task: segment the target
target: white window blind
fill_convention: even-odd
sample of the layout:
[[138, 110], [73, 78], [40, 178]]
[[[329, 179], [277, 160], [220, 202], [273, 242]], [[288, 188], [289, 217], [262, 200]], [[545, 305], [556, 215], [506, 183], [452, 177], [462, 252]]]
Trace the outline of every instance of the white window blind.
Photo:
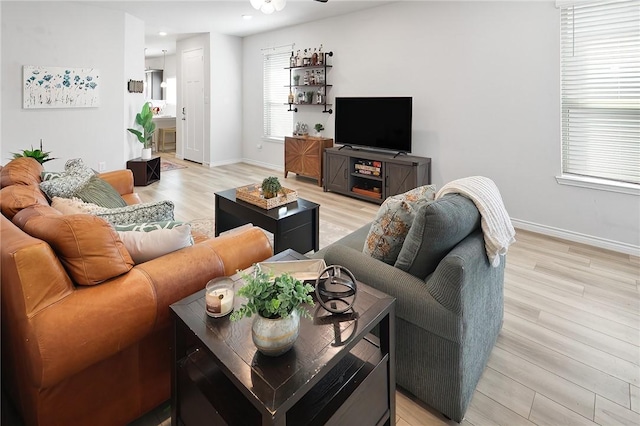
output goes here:
[[624, 1], [600, 1], [561, 3], [561, 79], [562, 137], [562, 170], [564, 174], [590, 177], [635, 184], [640, 184], [640, 0]]
[[285, 68], [289, 66], [289, 61], [292, 47], [276, 49], [270, 49], [264, 54], [263, 65], [263, 133], [265, 137], [274, 138], [284, 138], [285, 135], [291, 135], [293, 128], [293, 113], [289, 112], [286, 105], [289, 92], [289, 72]]

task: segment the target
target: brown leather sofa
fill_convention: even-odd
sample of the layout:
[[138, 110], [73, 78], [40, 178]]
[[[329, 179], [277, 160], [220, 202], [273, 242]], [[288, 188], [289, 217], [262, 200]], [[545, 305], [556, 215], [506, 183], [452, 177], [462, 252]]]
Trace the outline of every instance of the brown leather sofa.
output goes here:
[[[2, 379], [3, 390], [20, 413], [26, 425], [126, 425], [170, 398], [171, 344], [171, 322], [169, 305], [203, 288], [209, 279], [230, 274], [272, 256], [271, 244], [260, 229], [252, 228], [212, 239], [198, 238], [196, 244], [134, 266], [127, 272], [95, 285], [76, 285], [52, 245], [31, 236], [10, 220], [23, 209], [30, 208], [35, 216], [54, 214], [38, 187], [42, 166], [34, 160], [27, 158], [11, 162], [0, 171], [1, 183], [0, 197], [1, 282]], [[130, 204], [141, 202], [133, 190], [133, 177], [129, 169], [101, 174]], [[26, 229], [32, 215], [15, 221]]]

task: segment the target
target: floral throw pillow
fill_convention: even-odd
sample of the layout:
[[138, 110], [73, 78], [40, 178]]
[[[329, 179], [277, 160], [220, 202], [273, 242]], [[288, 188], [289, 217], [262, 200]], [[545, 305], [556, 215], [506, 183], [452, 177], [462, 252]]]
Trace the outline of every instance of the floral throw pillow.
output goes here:
[[64, 171], [60, 177], [44, 181], [40, 183], [40, 189], [51, 199], [55, 197], [69, 198], [73, 197], [75, 193], [87, 184], [95, 172], [84, 164], [82, 159], [71, 159], [66, 162]]
[[435, 185], [429, 185], [416, 188], [405, 193], [387, 198], [383, 203], [373, 221], [365, 242], [363, 253], [389, 264], [393, 265], [396, 260], [415, 217], [416, 213], [421, 206], [433, 200], [435, 196]]

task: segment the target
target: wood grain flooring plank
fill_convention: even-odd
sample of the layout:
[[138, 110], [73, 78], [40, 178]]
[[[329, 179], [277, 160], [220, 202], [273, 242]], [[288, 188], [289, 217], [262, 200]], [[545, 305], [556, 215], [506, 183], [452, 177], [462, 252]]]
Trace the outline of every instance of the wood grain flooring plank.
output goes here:
[[603, 425], [614, 425], [635, 426], [640, 425], [640, 414], [621, 406], [598, 395], [596, 396], [595, 413], [594, 419], [596, 423]]
[[634, 385], [630, 385], [630, 394], [631, 406], [631, 410], [635, 412], [640, 413], [640, 387]]
[[447, 425], [457, 425], [457, 423], [452, 420], [447, 419], [440, 413], [418, 401], [415, 397], [402, 389], [398, 389], [396, 393], [396, 410], [397, 414], [412, 426], [417, 426], [422, 425], [426, 426]]
[[592, 367], [586, 365], [527, 338], [528, 337], [504, 329], [498, 338], [497, 346], [508, 352], [563, 378], [591, 392], [600, 394], [625, 406], [629, 407], [629, 398], [628, 383]]
[[536, 394], [531, 413], [530, 420], [536, 424], [542, 426], [558, 426], [562, 425], [573, 426], [595, 426], [596, 424], [588, 418], [580, 415], [566, 408], [541, 394]]
[[497, 345], [493, 350], [488, 363], [489, 367], [533, 390], [544, 395], [571, 410], [586, 417], [592, 417], [594, 408], [594, 393], [570, 381], [509, 352]]
[[634, 364], [640, 364], [640, 347], [610, 336], [606, 334], [548, 312], [541, 312], [536, 323], [546, 328], [557, 332], [565, 336], [630, 362]]
[[491, 368], [486, 368], [482, 375], [477, 387], [476, 391], [485, 395], [515, 413], [524, 418], [528, 418], [535, 394], [533, 390], [524, 386], [520, 383], [502, 374]]
[[567, 338], [561, 334], [507, 313], [505, 319], [503, 329], [509, 330], [518, 335], [525, 336], [530, 340], [593, 368], [599, 370], [619, 379], [635, 385], [640, 385], [640, 366], [624, 360], [580, 342]]
[[474, 394], [464, 419], [475, 426], [530, 426], [534, 425], [532, 422], [510, 410], [477, 390]]

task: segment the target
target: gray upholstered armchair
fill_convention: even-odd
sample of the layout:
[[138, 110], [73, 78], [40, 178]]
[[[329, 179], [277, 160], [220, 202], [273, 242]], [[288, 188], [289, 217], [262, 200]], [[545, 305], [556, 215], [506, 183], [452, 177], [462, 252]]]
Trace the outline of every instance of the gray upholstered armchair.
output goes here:
[[503, 317], [504, 258], [499, 267], [491, 267], [485, 249], [479, 213], [472, 201], [458, 194], [450, 194], [419, 208], [395, 265], [388, 265], [361, 252], [370, 226], [363, 227], [317, 253], [315, 257], [323, 257], [328, 264], [339, 264], [349, 269], [357, 279], [397, 298], [396, 323], [396, 375], [398, 384], [448, 417], [458, 422], [462, 420], [501, 328]]

